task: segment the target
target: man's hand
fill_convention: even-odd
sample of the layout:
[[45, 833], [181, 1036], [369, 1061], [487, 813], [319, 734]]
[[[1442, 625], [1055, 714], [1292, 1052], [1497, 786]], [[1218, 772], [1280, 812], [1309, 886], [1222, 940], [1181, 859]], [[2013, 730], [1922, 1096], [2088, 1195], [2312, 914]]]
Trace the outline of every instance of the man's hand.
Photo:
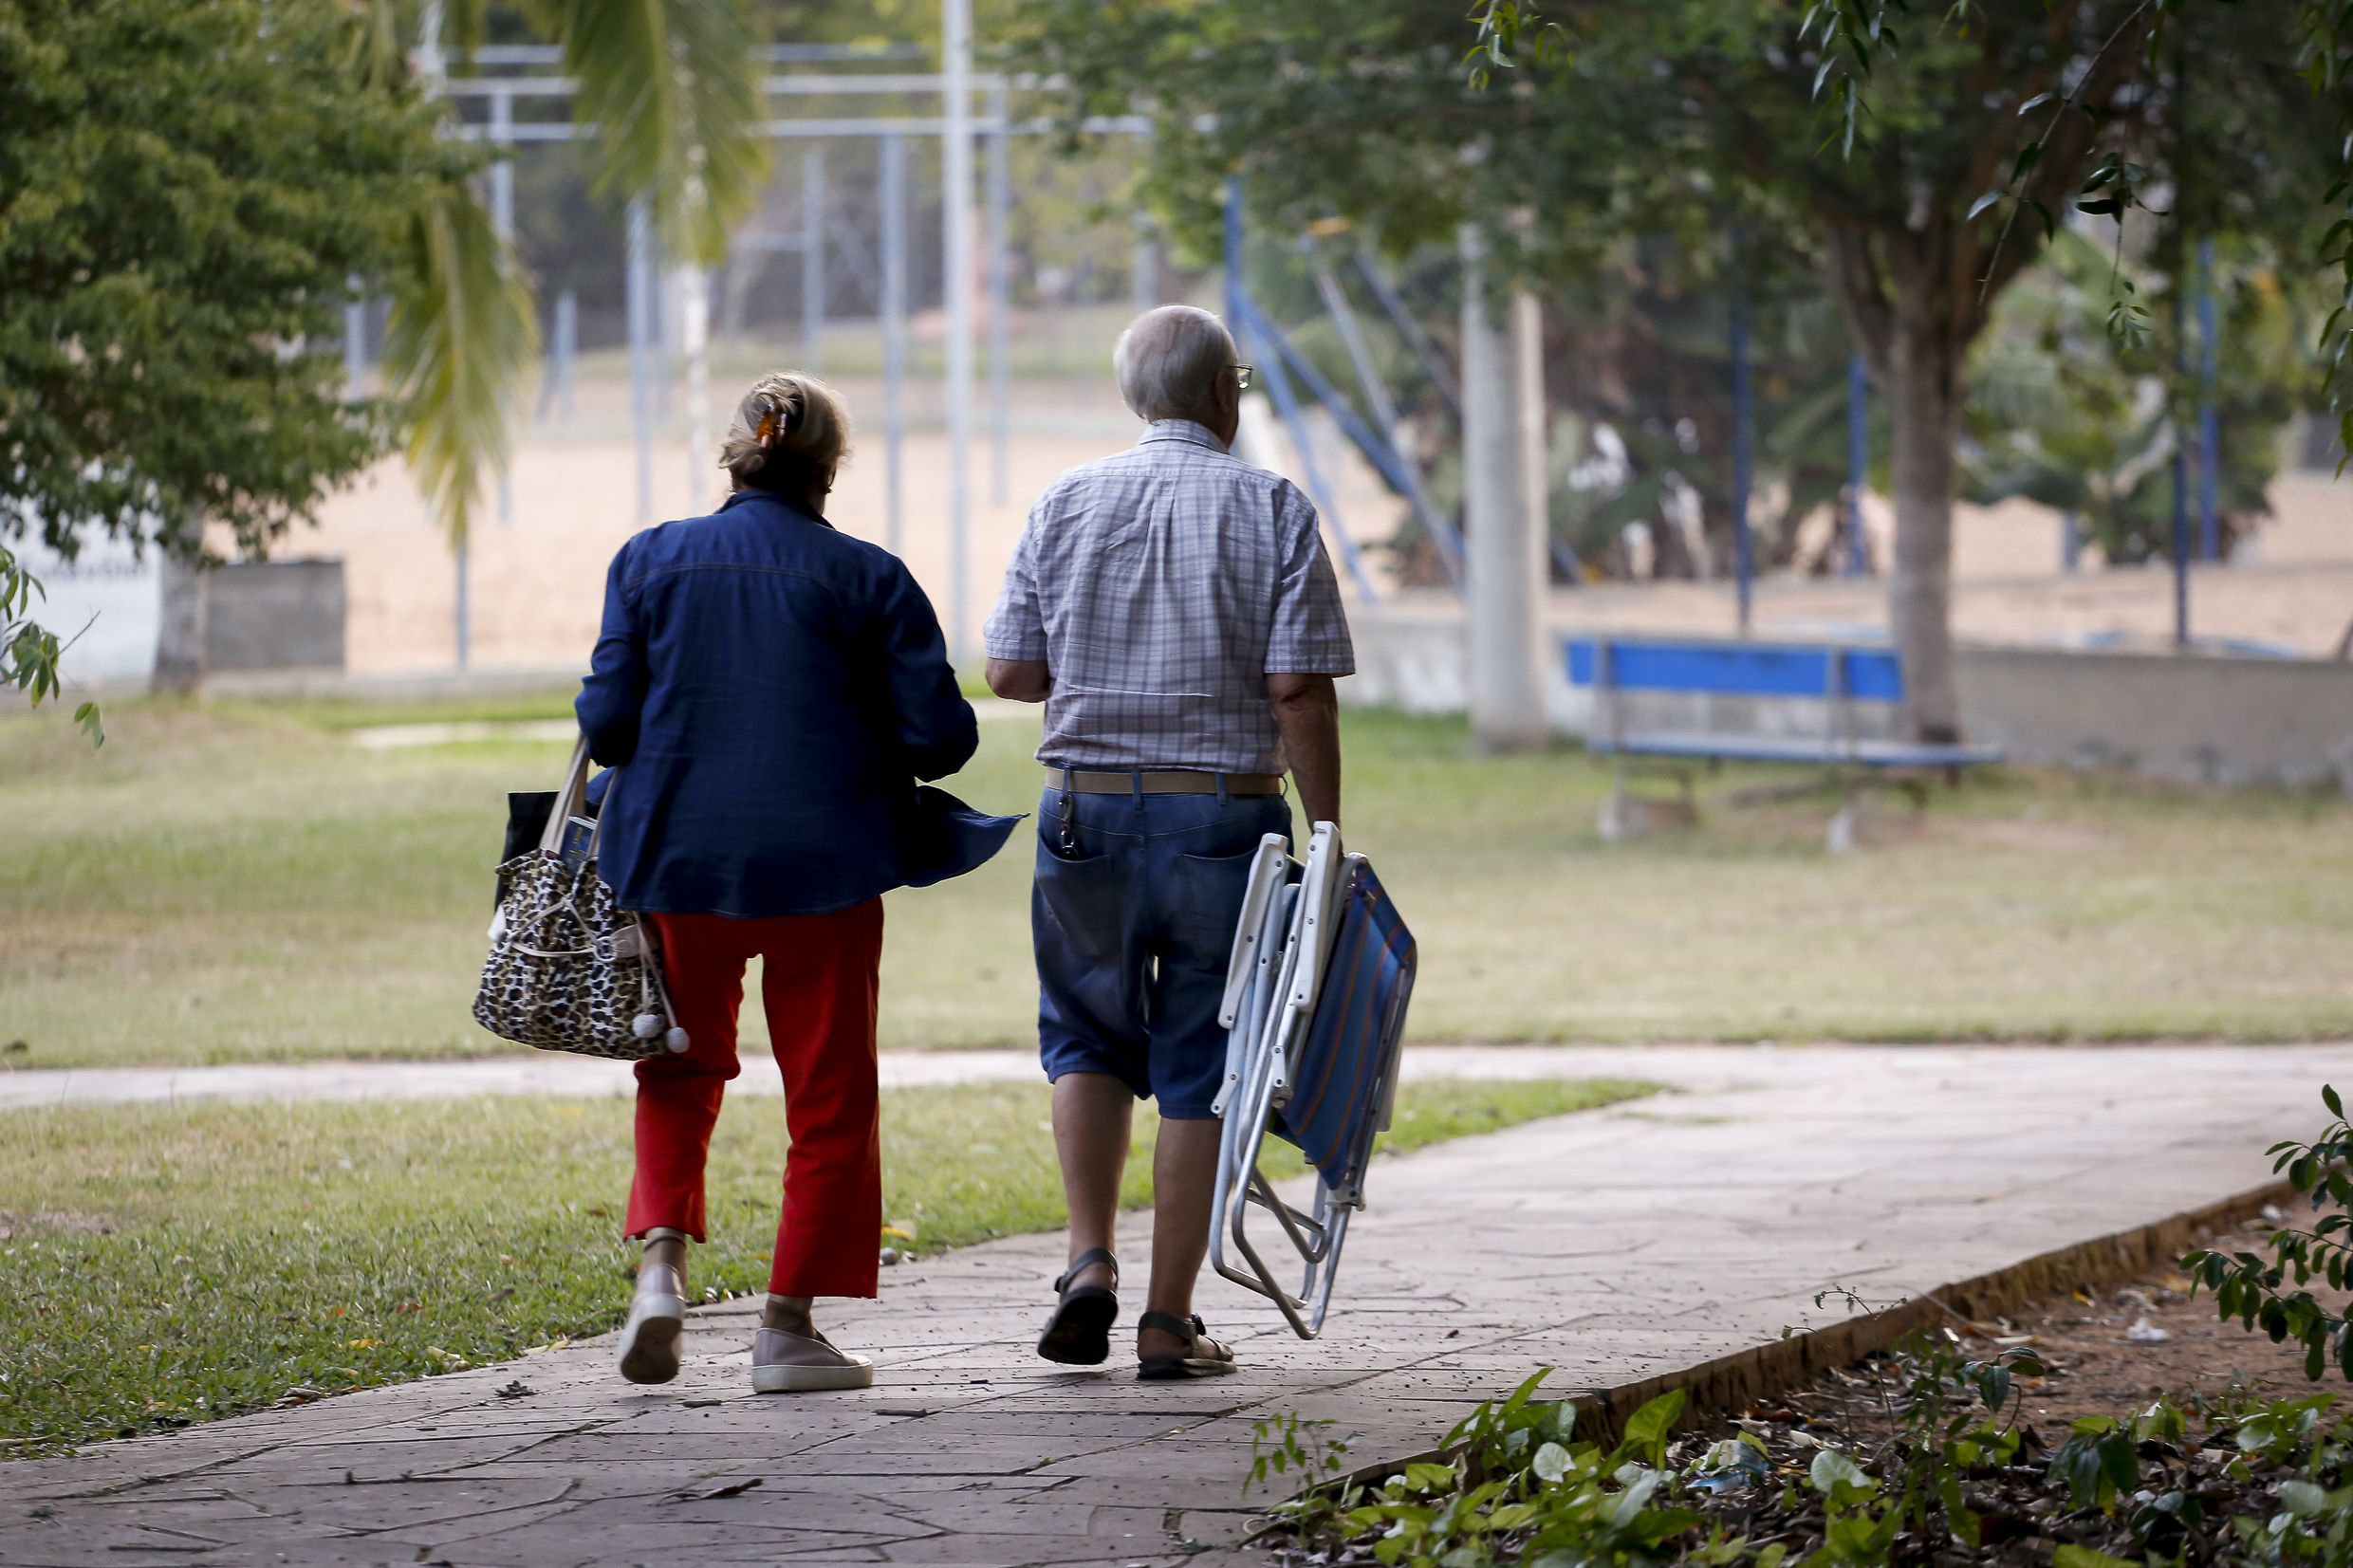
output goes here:
[[1018, 702], [1038, 703], [1046, 701], [1050, 693], [1051, 676], [1046, 660], [1010, 660], [991, 657], [987, 660], [985, 671], [986, 684], [998, 697]]
[[[1278, 730], [1310, 823], [1318, 821], [1340, 822], [1342, 769], [1334, 677], [1327, 674], [1269, 673], [1266, 677], [1268, 693]], [[993, 687], [995, 664], [991, 662], [991, 683]]]

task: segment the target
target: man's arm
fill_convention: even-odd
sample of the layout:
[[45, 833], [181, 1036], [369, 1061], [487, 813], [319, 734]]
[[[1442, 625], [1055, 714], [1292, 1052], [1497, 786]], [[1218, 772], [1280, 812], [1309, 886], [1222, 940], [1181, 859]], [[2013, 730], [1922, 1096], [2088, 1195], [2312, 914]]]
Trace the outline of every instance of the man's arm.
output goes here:
[[1342, 766], [1334, 676], [1326, 674], [1269, 673], [1266, 677], [1268, 693], [1286, 756], [1289, 762], [1308, 821], [1340, 823]]
[[985, 680], [991, 692], [1001, 698], [1024, 703], [1042, 703], [1047, 699], [1052, 684], [1047, 660], [1006, 659], [991, 657], [986, 662]]

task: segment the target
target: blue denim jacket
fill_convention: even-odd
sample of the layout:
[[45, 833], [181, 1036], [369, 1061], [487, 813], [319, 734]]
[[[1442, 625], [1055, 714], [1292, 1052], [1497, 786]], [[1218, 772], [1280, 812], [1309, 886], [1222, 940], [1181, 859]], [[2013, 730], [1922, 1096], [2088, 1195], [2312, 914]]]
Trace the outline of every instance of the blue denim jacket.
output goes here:
[[977, 747], [976, 719], [958, 690], [933, 608], [901, 562], [765, 491], [743, 491], [712, 515], [665, 524], [637, 534], [618, 553], [609, 571], [602, 631], [576, 710], [595, 760], [615, 769], [597, 780], [604, 809], [599, 869], [624, 909], [752, 917], [822, 913], [853, 906], [899, 885], [930, 883], [973, 869], [1000, 848], [1016, 819], [985, 817], [917, 783], [956, 772]]

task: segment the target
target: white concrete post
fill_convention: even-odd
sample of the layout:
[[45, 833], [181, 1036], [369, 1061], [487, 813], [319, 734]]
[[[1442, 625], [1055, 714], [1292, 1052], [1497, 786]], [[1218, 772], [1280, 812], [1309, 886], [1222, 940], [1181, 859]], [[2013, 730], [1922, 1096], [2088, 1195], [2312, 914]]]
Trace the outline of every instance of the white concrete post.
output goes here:
[[1546, 395], [1542, 307], [1536, 296], [1525, 286], [1515, 286], [1511, 298], [1511, 334], [1520, 495], [1526, 519], [1523, 557], [1530, 644], [1534, 654], [1535, 703], [1541, 724], [1542, 664], [1547, 643], [1545, 616], [1551, 575], [1548, 452], [1548, 408]]
[[1471, 718], [1474, 744], [1484, 751], [1507, 751], [1542, 746], [1546, 736], [1535, 645], [1541, 627], [1536, 605], [1542, 579], [1531, 580], [1531, 541], [1525, 487], [1512, 352], [1491, 314], [1487, 295], [1487, 246], [1477, 225], [1463, 225], [1458, 238], [1463, 267], [1462, 378], [1466, 564]]

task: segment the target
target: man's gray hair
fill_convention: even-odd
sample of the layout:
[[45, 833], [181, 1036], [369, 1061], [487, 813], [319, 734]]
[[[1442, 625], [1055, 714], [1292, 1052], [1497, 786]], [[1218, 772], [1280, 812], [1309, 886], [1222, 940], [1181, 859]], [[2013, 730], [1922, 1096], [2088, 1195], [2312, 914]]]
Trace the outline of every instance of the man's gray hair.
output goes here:
[[1220, 375], [1236, 362], [1237, 356], [1232, 338], [1222, 322], [1213, 313], [1188, 305], [1164, 305], [1139, 316], [1121, 336], [1113, 353], [1114, 369], [1126, 405], [1139, 417], [1151, 421], [1173, 418], [1196, 418], [1212, 411], [1212, 395]]

